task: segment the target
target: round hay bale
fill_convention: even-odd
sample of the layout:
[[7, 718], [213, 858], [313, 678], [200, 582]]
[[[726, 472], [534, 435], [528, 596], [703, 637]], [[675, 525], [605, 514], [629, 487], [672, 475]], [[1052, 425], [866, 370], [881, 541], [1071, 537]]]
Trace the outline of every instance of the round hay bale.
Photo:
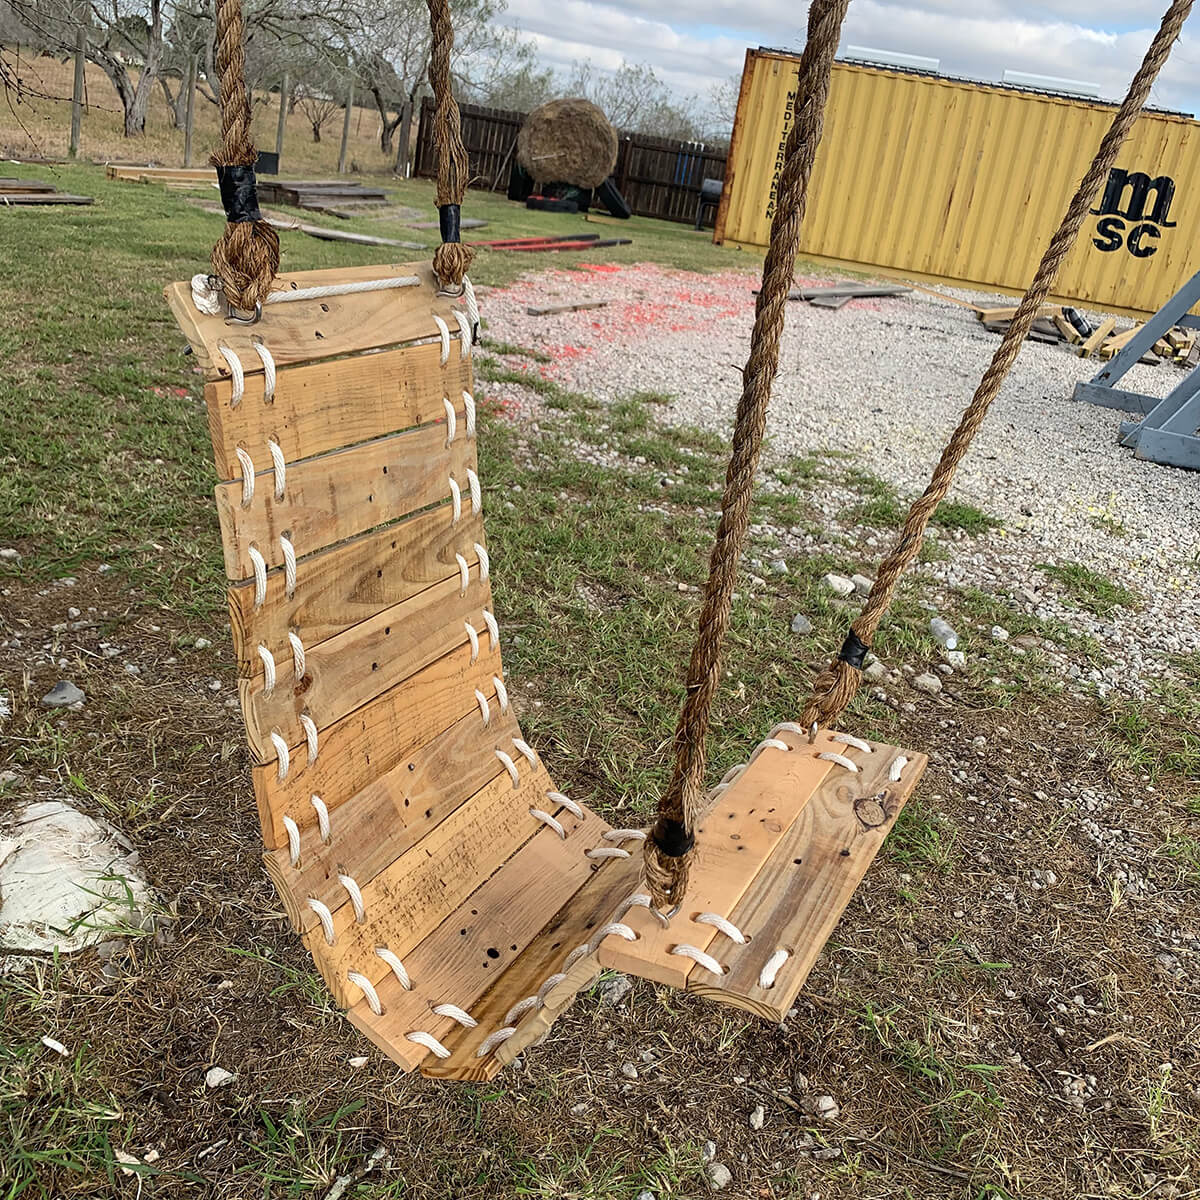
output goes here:
[[616, 132], [600, 109], [587, 100], [575, 98], [552, 101], [532, 111], [519, 131], [516, 153], [520, 164], [535, 180], [542, 182], [560, 182], [583, 188], [596, 188], [607, 179], [615, 166], [618, 148]]

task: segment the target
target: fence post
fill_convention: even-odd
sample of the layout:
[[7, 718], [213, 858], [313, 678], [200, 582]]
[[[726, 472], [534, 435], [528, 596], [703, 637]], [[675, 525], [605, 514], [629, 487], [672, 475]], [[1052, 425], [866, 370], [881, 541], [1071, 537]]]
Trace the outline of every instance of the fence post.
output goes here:
[[82, 109], [85, 87], [85, 55], [87, 40], [87, 19], [90, 15], [90, 9], [85, 3], [81, 8], [81, 13], [76, 35], [72, 108], [69, 149], [69, 155], [72, 159], [78, 156], [80, 142]]
[[277, 127], [275, 150], [277, 158], [282, 158], [288, 108], [290, 79], [289, 73], [285, 71], [281, 82], [279, 95], [280, 99], [280, 108]]
[[345, 173], [348, 145], [351, 123], [351, 117], [353, 109], [354, 87], [352, 79], [348, 87], [344, 120], [337, 169], [337, 174]]
[[193, 142], [194, 120], [194, 106], [199, 60], [199, 53], [195, 53], [190, 59], [186, 85], [188, 90], [185, 115], [184, 168], [191, 167]]
[[403, 178], [408, 178], [410, 171], [410, 148], [413, 107], [412, 100], [405, 100], [401, 110], [401, 119], [398, 132], [398, 146], [394, 173]]

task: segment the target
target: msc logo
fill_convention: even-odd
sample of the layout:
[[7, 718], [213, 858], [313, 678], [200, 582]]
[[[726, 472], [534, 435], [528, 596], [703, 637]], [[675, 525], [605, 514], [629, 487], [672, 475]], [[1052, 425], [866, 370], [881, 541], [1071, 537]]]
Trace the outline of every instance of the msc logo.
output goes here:
[[[1167, 220], [1176, 188], [1173, 179], [1164, 175], [1152, 179], [1144, 172], [1130, 172], [1117, 168], [1112, 168], [1099, 205], [1091, 210], [1092, 214], [1100, 216], [1092, 245], [1104, 252], [1112, 252], [1126, 246], [1130, 254], [1137, 258], [1146, 258], [1156, 253], [1161, 229], [1174, 228], [1177, 222]], [[1153, 208], [1146, 212], [1153, 192]]]

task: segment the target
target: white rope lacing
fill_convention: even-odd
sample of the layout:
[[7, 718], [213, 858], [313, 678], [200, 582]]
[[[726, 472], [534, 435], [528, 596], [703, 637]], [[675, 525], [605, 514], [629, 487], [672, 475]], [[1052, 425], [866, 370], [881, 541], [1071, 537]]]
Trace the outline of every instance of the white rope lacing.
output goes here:
[[497, 1029], [486, 1037], [476, 1052], [476, 1058], [486, 1057], [498, 1046], [516, 1033], [516, 1027], [506, 1026]]
[[473, 664], [477, 661], [480, 649], [478, 634], [475, 628], [468, 622], [464, 622], [465, 629], [471, 646], [471, 652], [470, 663]]
[[310, 802], [317, 815], [320, 836], [323, 844], [329, 844], [331, 840], [331, 824], [328, 808], [320, 796], [314, 793], [310, 798]]
[[[343, 295], [420, 286], [422, 281], [418, 276], [404, 276], [350, 283], [275, 291], [268, 294], [264, 303], [278, 303], [314, 300]], [[193, 301], [197, 310], [207, 315], [221, 315], [220, 291], [211, 275], [197, 274], [192, 277], [191, 286]]]
[[491, 717], [490, 706], [486, 696], [480, 689], [475, 689], [474, 693], [479, 707], [482, 720], [484, 727], [490, 726]]
[[906, 756], [900, 755], [892, 763], [889, 770], [889, 780], [892, 782], [899, 782], [903, 772], [909, 761]]
[[254, 609], [261, 608], [265, 601], [267, 588], [267, 567], [264, 557], [254, 545], [249, 545], [246, 551], [252, 563], [255, 582], [255, 588]]
[[523, 757], [527, 760], [531, 767], [536, 768], [538, 765], [538, 759], [534, 750], [523, 739], [514, 737], [512, 740], [514, 746]]
[[503, 1021], [506, 1026], [515, 1025], [521, 1017], [528, 1011], [538, 1007], [538, 1000], [536, 995], [531, 995], [514, 1004], [505, 1015]]
[[282, 448], [274, 438], [268, 438], [268, 448], [272, 459], [275, 476], [275, 483], [274, 492], [276, 500], [283, 500], [285, 492], [286, 464]]
[[441, 342], [440, 365], [444, 366], [448, 362], [450, 347], [450, 333], [449, 328], [445, 321], [437, 314], [432, 314], [432, 318], [438, 330]]
[[603, 833], [604, 840], [617, 843], [630, 840], [644, 841], [646, 837], [645, 831], [634, 829], [611, 829]]
[[504, 766], [512, 779], [514, 791], [519, 787], [519, 775], [518, 770], [512, 758], [504, 751], [497, 749], [493, 752]]
[[467, 474], [471, 499], [472, 511], [475, 515], [480, 513], [482, 504], [481, 497], [481, 486], [477, 473], [472, 469], [468, 467]]
[[450, 447], [454, 439], [457, 426], [457, 419], [455, 410], [449, 398], [443, 397], [443, 403], [446, 415], [447, 433], [445, 444], [446, 448]]
[[319, 918], [327, 944], [334, 945], [335, 939], [333, 919], [330, 909], [318, 899], [310, 897], [307, 901], [307, 905]]
[[378, 957], [387, 964], [404, 990], [411, 990], [412, 984], [408, 973], [399, 957], [387, 947], [376, 947], [375, 952]]
[[377, 1016], [383, 1014], [383, 1009], [377, 993], [372, 983], [367, 977], [356, 971], [350, 970], [347, 973], [347, 979], [361, 989], [371, 1011]]
[[278, 779], [280, 783], [286, 781], [289, 772], [290, 756], [289, 747], [279, 732], [275, 730], [270, 733], [269, 737], [277, 753], [278, 765]]
[[490, 641], [490, 648], [493, 652], [498, 649], [500, 640], [499, 635], [498, 624], [495, 617], [490, 611], [484, 610], [482, 613], [482, 618], [488, 630]]
[[274, 690], [276, 683], [276, 666], [274, 657], [270, 650], [263, 643], [257, 647], [257, 652], [263, 664], [265, 678], [264, 689], [264, 694], [269, 696]]
[[458, 310], [453, 310], [451, 314], [455, 317], [460, 333], [460, 355], [463, 360], [470, 360], [472, 351], [473, 329], [466, 315]]
[[477, 329], [480, 323], [479, 311], [474, 289], [468, 277], [464, 276], [462, 283], [463, 301], [473, 330]]
[[268, 403], [273, 402], [277, 381], [276, 365], [273, 356], [264, 343], [253, 338], [251, 343], [253, 348], [262, 362], [264, 371], [264, 401]]
[[551, 975], [545, 980], [539, 989], [536, 999], [540, 1005], [544, 1004], [547, 995], [560, 983], [567, 978], [565, 972], [560, 972]]
[[790, 956], [790, 951], [780, 948], [775, 951], [765, 963], [760, 973], [758, 982], [760, 988], [769, 989], [773, 987], [779, 971]]
[[307, 713], [301, 713], [298, 719], [303, 729], [306, 738], [308, 754], [308, 765], [312, 765], [316, 762], [318, 755], [318, 732], [314, 719]]
[[622, 848], [610, 846], [608, 847], [596, 847], [585, 850], [585, 855], [590, 858], [595, 860], [612, 859], [620, 858], [625, 859], [631, 857], [630, 852]]
[[759, 755], [763, 753], [766, 749], [771, 748], [786, 752], [790, 752], [792, 748], [788, 743], [780, 739], [772, 737], [768, 737], [759, 743], [750, 757], [749, 762], [754, 762]]
[[546, 793], [547, 797], [551, 802], [564, 808], [578, 819], [582, 819], [584, 815], [582, 808], [575, 802], [563, 793], [551, 790]]
[[356, 923], [361, 924], [365, 923], [366, 918], [364, 902], [360, 887], [352, 877], [347, 874], [338, 873], [338, 879], [350, 897], [355, 913]]
[[444, 1003], [434, 1007], [432, 1010], [435, 1014], [451, 1018], [466, 1028], [475, 1028], [479, 1023], [463, 1009], [450, 1003]]
[[499, 676], [493, 675], [492, 680], [494, 687], [496, 691], [501, 713], [503, 714], [507, 713], [509, 706], [509, 698], [506, 686], [504, 682]]
[[832, 762], [844, 768], [853, 773], [859, 773], [859, 766], [852, 760], [842, 754], [833, 752], [822, 752], [817, 755], [818, 759]]
[[463, 390], [462, 395], [466, 418], [465, 434], [468, 439], [474, 438], [476, 434], [476, 404], [473, 396], [470, 392]]
[[450, 490], [452, 503], [452, 523], [456, 523], [461, 519], [462, 507], [461, 490], [459, 484], [455, 481], [453, 477], [449, 477], [448, 482]]
[[737, 944], [742, 945], [746, 944], [749, 940], [739, 928], [722, 915], [711, 912], [704, 912], [693, 918], [695, 923], [713, 926]]
[[669, 951], [673, 955], [687, 957], [711, 973], [719, 976], [725, 973], [723, 966], [712, 956], [696, 947], [689, 944], [678, 944]]
[[441, 1059], [448, 1059], [451, 1053], [445, 1046], [432, 1035], [424, 1031], [413, 1031], [405, 1035], [406, 1040], [425, 1047]]
[[255, 468], [250, 455], [239, 445], [234, 449], [242, 469], [242, 497], [241, 504], [243, 508], [248, 508], [253, 500], [255, 489]]
[[652, 899], [648, 894], [635, 892], [628, 897], [619, 907], [615, 915], [615, 920], [620, 921], [629, 910], [634, 907], [645, 908], [655, 920], [659, 923], [662, 928], [669, 928], [670, 922], [668, 917], [654, 906]]
[[295, 820], [287, 815], [283, 815], [282, 822], [288, 835], [290, 865], [294, 868], [299, 866], [301, 854], [300, 837], [300, 830]]
[[530, 815], [542, 822], [554, 830], [561, 839], [566, 839], [566, 831], [562, 824], [554, 817], [543, 810], [531, 807], [528, 811]]
[[873, 753], [873, 749], [870, 743], [864, 740], [849, 734], [842, 733], [838, 733], [831, 736], [831, 741], [849, 746], [859, 750], [865, 754], [869, 754]]
[[589, 953], [595, 953], [600, 945], [607, 937], [615, 935], [628, 942], [636, 941], [638, 936], [634, 930], [626, 924], [619, 922], [611, 922], [598, 929], [588, 943]]
[[191, 291], [194, 304], [198, 311], [206, 315], [220, 315], [221, 308], [218, 289], [210, 283], [211, 276], [202, 273], [194, 275], [191, 280]]
[[232, 386], [231, 407], [237, 407], [243, 398], [245, 381], [243, 367], [238, 355], [228, 348], [222, 345], [218, 345], [218, 349], [228, 365], [232, 376]]
[[572, 966], [581, 959], [589, 955], [590, 951], [588, 944], [584, 943], [574, 949], [567, 957], [564, 962], [563, 967], [563, 972], [569, 972]]
[[469, 565], [467, 559], [460, 553], [456, 552], [455, 558], [459, 568], [460, 576], [460, 595], [465, 596], [467, 592], [469, 584]]
[[772, 728], [768, 736], [773, 738], [780, 733], [785, 732], [791, 733], [795, 735], [807, 737], [808, 733], [802, 726], [794, 722], [781, 722]]
[[490, 575], [490, 558], [486, 549], [482, 544], [476, 542], [473, 547], [477, 554], [479, 562], [479, 577], [481, 581], [486, 581]]
[[285, 566], [285, 594], [288, 599], [294, 598], [297, 582], [296, 555], [294, 544], [287, 534], [281, 534], [279, 539]]
[[288, 637], [293, 653], [295, 679], [298, 682], [304, 679], [306, 668], [306, 659], [305, 650], [301, 639], [295, 631], [289, 630]]

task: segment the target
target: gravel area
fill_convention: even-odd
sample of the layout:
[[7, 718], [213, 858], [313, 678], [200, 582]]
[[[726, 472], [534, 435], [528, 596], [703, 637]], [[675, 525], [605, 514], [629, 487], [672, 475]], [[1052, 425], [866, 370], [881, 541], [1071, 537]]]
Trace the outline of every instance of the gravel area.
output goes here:
[[[1003, 533], [970, 540], [948, 561], [924, 568], [945, 584], [1008, 593], [1038, 615], [1063, 618], [1101, 640], [1114, 662], [1093, 681], [1139, 693], [1176, 655], [1200, 649], [1200, 475], [1137, 460], [1114, 440], [1121, 413], [1071, 401], [1074, 381], [1092, 376], [1099, 365], [1054, 346], [1027, 343], [957, 479], [954, 495], [1004, 519]], [[984, 330], [969, 310], [919, 291], [903, 297], [852, 301], [837, 311], [790, 304], [771, 415], [768, 457], [826, 449], [854, 450], [864, 465], [908, 494], [922, 489], [949, 433], [1000, 340]], [[545, 351], [553, 361], [532, 368], [572, 389], [608, 402], [641, 390], [669, 394], [674, 400], [655, 411], [669, 421], [729, 432], [750, 333], [757, 274], [728, 272], [702, 275], [643, 264], [629, 267], [593, 264], [583, 270], [549, 271], [489, 294], [483, 306], [492, 337]], [[1106, 621], [1070, 606], [1034, 567], [1044, 561], [1082, 564], [1132, 589], [1143, 601], [1138, 609], [1120, 608]], [[1177, 366], [1134, 366], [1122, 386], [1162, 396], [1179, 380]], [[606, 298], [607, 307], [541, 317], [527, 316], [526, 305]], [[1013, 302], [1004, 297], [956, 291], [951, 294], [986, 303]]]

